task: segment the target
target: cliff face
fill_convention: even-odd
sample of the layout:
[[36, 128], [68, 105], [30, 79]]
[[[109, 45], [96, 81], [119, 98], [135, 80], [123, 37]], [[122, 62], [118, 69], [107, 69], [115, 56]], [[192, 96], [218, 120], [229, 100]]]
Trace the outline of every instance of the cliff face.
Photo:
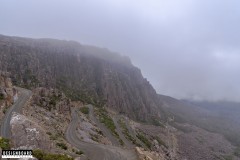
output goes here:
[[63, 41], [48, 39], [32, 39], [0, 36], [0, 70], [11, 72], [12, 79], [14, 84], [28, 88], [45, 87], [51, 87], [60, 89], [69, 97], [74, 100], [80, 100], [87, 103], [92, 103], [98, 106], [105, 106], [125, 114], [134, 119], [145, 121], [154, 121], [162, 115], [157, 111], [161, 104], [155, 91], [146, 79], [142, 75], [140, 70], [132, 65], [129, 59], [104, 49], [88, 46], [83, 46], [76, 42], [68, 41]]

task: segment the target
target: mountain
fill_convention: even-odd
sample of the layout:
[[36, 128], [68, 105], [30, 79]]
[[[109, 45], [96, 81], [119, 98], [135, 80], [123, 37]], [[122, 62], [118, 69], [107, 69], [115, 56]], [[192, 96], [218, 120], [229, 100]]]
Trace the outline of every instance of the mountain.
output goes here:
[[239, 114], [240, 116], [240, 103], [234, 102], [221, 101], [215, 102], [205, 101], [177, 100], [170, 97], [164, 96], [159, 97], [163, 103], [162, 107], [168, 114], [174, 116], [176, 122], [183, 123], [188, 123], [199, 127], [211, 132], [219, 133], [225, 136], [231, 143], [235, 145], [240, 146], [240, 122], [239, 124], [240, 119]]
[[141, 72], [137, 67], [133, 66], [129, 58], [111, 52], [106, 49], [83, 45], [73, 41], [67, 41], [48, 39], [31, 39], [27, 38], [11, 37], [0, 35], [0, 70], [10, 72], [12, 76], [13, 84], [27, 88], [44, 87], [51, 87], [59, 89], [64, 92], [67, 96], [73, 100], [80, 100], [86, 103], [94, 104], [97, 106], [106, 106], [111, 109], [127, 115], [133, 119], [148, 122], [158, 123], [158, 119], [165, 117], [159, 110], [161, 103], [156, 92], [147, 80], [142, 76]]
[[232, 122], [237, 124], [240, 125], [240, 102], [222, 101], [187, 101], [190, 103], [200, 107], [207, 110], [213, 114], [213, 113], [217, 116], [222, 117], [222, 118], [231, 120]]
[[188, 103], [193, 104], [198, 107], [199, 110], [203, 109], [208, 111], [208, 116], [203, 120], [205, 121], [199, 121], [195, 124], [197, 124], [210, 131], [220, 133], [226, 136], [226, 138], [234, 144], [240, 146], [240, 102], [220, 101], [213, 102], [209, 101], [187, 101]]
[[[35, 156], [43, 155], [47, 156], [65, 156], [61, 154], [71, 155], [71, 157], [85, 159], [139, 159], [168, 160], [191, 159], [197, 160], [204, 159], [239, 159], [240, 149], [235, 147], [222, 136], [224, 135], [233, 143], [238, 142], [239, 138], [236, 125], [239, 119], [237, 108], [231, 107], [235, 114], [231, 111], [227, 112], [223, 106], [217, 109], [204, 105], [178, 100], [168, 96], [158, 95], [147, 79], [143, 77], [140, 70], [132, 64], [129, 58], [105, 49], [81, 44], [77, 42], [49, 39], [35, 39], [15, 37], [0, 35], [0, 104], [6, 103], [7, 96], [11, 98], [7, 106], [1, 108], [1, 113], [0, 117], [3, 121], [10, 120], [10, 126], [3, 127], [2, 131], [8, 131], [12, 133], [9, 139], [3, 139], [4, 143], [0, 142], [0, 147], [7, 142], [10, 147], [34, 149]], [[229, 113], [234, 117], [236, 123], [228, 126], [230, 121], [218, 115]], [[4, 113], [9, 113], [8, 108], [16, 98], [15, 105], [11, 105], [16, 112], [8, 116]], [[234, 134], [230, 140], [227, 133]], [[63, 159], [73, 159], [67, 156]], [[8, 95], [7, 90], [11, 91]]]

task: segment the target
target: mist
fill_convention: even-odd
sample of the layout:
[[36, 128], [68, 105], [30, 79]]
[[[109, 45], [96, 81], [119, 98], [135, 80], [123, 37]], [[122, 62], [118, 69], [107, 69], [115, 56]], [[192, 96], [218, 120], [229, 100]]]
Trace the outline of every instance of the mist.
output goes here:
[[240, 85], [237, 84], [240, 82], [240, 10], [240, 2], [237, 0], [231, 0], [227, 1], [223, 0], [204, 0], [200, 1], [194, 0], [133, 0], [129, 1], [125, 0], [117, 0], [113, 1], [107, 0], [98, 1], [88, 0], [53, 0], [49, 1], [45, 0], [38, 1], [24, 0], [2, 0], [0, 7], [0, 34], [28, 37], [39, 38], [45, 37], [78, 41], [83, 44], [88, 44], [106, 48], [130, 57], [134, 65], [140, 68], [143, 74], [152, 84], [158, 93], [167, 95], [182, 99], [205, 100], [224, 100], [240, 102]]

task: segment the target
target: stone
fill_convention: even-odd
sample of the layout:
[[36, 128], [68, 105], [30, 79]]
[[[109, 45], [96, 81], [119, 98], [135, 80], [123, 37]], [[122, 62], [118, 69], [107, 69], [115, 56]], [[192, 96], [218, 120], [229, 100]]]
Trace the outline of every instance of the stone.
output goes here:
[[34, 122], [30, 120], [25, 116], [14, 112], [10, 122], [12, 135], [11, 139], [13, 143], [13, 147], [16, 149], [38, 149], [38, 148], [43, 150], [48, 151], [51, 149], [50, 141], [44, 130]]

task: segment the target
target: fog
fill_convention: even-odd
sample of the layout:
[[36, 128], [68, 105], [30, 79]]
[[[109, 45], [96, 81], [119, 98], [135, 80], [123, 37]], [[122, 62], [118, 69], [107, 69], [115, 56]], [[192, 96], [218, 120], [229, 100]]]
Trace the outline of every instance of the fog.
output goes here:
[[172, 96], [176, 98], [186, 98], [198, 100], [221, 100], [240, 101], [240, 19], [240, 0], [127, 0], [58, 0], [1, 0], [0, 9], [0, 34], [38, 38], [43, 37], [71, 40], [76, 40], [83, 44], [89, 44], [104, 47], [130, 57], [134, 65], [140, 68], [143, 74], [152, 84], [158, 93]]

